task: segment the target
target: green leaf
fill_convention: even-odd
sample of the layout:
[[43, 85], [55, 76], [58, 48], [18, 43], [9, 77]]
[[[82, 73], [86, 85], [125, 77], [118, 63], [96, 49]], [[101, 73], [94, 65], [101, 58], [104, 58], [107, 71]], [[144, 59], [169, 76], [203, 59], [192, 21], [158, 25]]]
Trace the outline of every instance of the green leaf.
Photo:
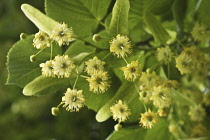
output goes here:
[[130, 3], [131, 7], [129, 11], [129, 17], [128, 24], [129, 28], [130, 36], [132, 39], [132, 41], [136, 42], [143, 41], [152, 36], [148, 34], [144, 29], [144, 21], [143, 17], [144, 13], [145, 0], [131, 0]]
[[168, 65], [164, 65], [163, 67], [166, 74], [167, 76], [169, 73], [169, 77], [167, 77], [171, 80], [175, 80], [180, 81], [181, 77], [180, 71], [179, 71], [175, 65], [176, 65], [176, 64], [175, 60], [172, 60]]
[[92, 47], [88, 45], [85, 45], [83, 41], [77, 40], [79, 41], [74, 42], [67, 50], [65, 53], [66, 54], [70, 56], [70, 58], [71, 56], [74, 62], [74, 64], [79, 65], [81, 65], [81, 62], [87, 57], [95, 52], [95, 48]]
[[89, 45], [85, 45], [85, 42], [83, 41], [78, 40], [73, 43], [72, 44], [65, 52], [66, 55], [67, 53], [70, 57], [74, 57], [82, 53], [93, 53], [95, 52], [95, 48]]
[[173, 14], [175, 19], [178, 26], [178, 31], [183, 31], [184, 26], [183, 22], [184, 24], [184, 20], [186, 13], [187, 1], [180, 0], [176, 0], [173, 5]]
[[170, 38], [170, 37], [167, 31], [162, 27], [161, 23], [157, 20], [153, 14], [149, 13], [145, 13], [144, 18], [144, 20], [147, 26], [151, 32], [154, 37], [155, 41], [161, 44], [166, 44], [167, 40], [171, 39]]
[[114, 131], [106, 140], [128, 140], [129, 137], [129, 140], [144, 140], [146, 130], [141, 127], [137, 128], [124, 128], [118, 131]]
[[[23, 88], [23, 87], [37, 77], [41, 75], [41, 69], [39, 66], [40, 63], [43, 63], [50, 59], [51, 52], [50, 48], [46, 48], [38, 55], [37, 56], [37, 61], [35, 62], [30, 62], [30, 56], [35, 54], [40, 50], [38, 50], [32, 45], [34, 36], [30, 36], [26, 38], [26, 39], [18, 41], [17, 43], [13, 45], [13, 46], [10, 50], [7, 56], [7, 66], [9, 74], [6, 85], [7, 84], [12, 84], [17, 85]], [[57, 54], [61, 54], [61, 47], [57, 46], [58, 45], [53, 44], [53, 57], [57, 55]]]
[[163, 14], [167, 12], [172, 7], [174, 0], [145, 0], [145, 12], [150, 12], [157, 15]]
[[[63, 78], [58, 78], [46, 77], [41, 75], [41, 76], [38, 77], [31, 82], [26, 85], [23, 90], [23, 94], [27, 96], [30, 96], [35, 95], [35, 96], [48, 94], [54, 92], [55, 92], [68, 82], [69, 82], [69, 79]], [[75, 78], [77, 76], [73, 75], [72, 74], [71, 78]]]
[[155, 125], [153, 128], [148, 130], [147, 132], [144, 140], [169, 140], [170, 136], [170, 134], [168, 130], [168, 125], [167, 120], [163, 119], [160, 119], [162, 120], [158, 120], [160, 121], [156, 124]]
[[140, 113], [144, 112], [145, 110], [145, 109], [142, 102], [140, 101], [139, 96], [136, 96], [128, 105], [130, 109], [131, 113], [131, 117], [130, 115], [129, 118], [126, 122], [126, 123], [133, 122], [138, 122], [140, 117]]
[[[208, 0], [202, 0], [202, 2], [200, 4], [200, 6], [198, 5], [199, 6], [198, 11], [198, 16], [202, 23], [203, 24], [207, 26], [209, 29], [210, 27], [210, 17], [207, 15], [210, 15], [209, 4], [210, 6], [210, 1]], [[196, 2], [199, 3], [200, 1]]]
[[124, 128], [119, 131], [115, 131], [106, 139], [109, 140], [127, 140], [129, 137], [129, 140], [136, 140], [140, 139], [145, 140], [168, 140], [170, 138], [170, 134], [168, 130], [168, 124], [166, 120], [165, 119], [161, 119], [152, 129], [149, 129], [147, 130], [139, 126], [140, 127], [135, 129], [133, 128]]
[[111, 22], [109, 28], [109, 32], [114, 35], [120, 34], [124, 35], [128, 35], [129, 34], [128, 27], [128, 15], [130, 7], [129, 0], [116, 0], [116, 2], [113, 8]]
[[57, 23], [56, 21], [50, 18], [41, 12], [37, 9], [33, 7], [30, 5], [26, 4], [22, 4], [21, 7], [22, 10], [27, 17], [42, 31], [50, 35], [52, 30], [53, 30], [53, 28]]
[[110, 47], [110, 43], [109, 42], [113, 36], [110, 35], [107, 30], [103, 30], [98, 33], [96, 34], [99, 34], [102, 39], [98, 42], [94, 42], [92, 39], [92, 36], [90, 36], [84, 39], [84, 40], [93, 46], [97, 48], [104, 49], [109, 49]]
[[130, 103], [132, 100], [133, 99], [138, 96], [138, 94], [135, 86], [133, 82], [131, 82], [125, 81], [118, 90], [116, 94], [102, 107], [101, 108], [98, 112], [96, 116], [96, 120], [99, 122], [102, 122], [108, 119], [111, 115], [110, 108], [116, 101], [121, 100], [127, 103]]
[[47, 15], [58, 21], [64, 22], [68, 24], [69, 26], [73, 28], [74, 33], [79, 37], [83, 38], [87, 36], [92, 35], [95, 31], [98, 25], [106, 14], [111, 0], [61, 0], [46, 0], [46, 11]]

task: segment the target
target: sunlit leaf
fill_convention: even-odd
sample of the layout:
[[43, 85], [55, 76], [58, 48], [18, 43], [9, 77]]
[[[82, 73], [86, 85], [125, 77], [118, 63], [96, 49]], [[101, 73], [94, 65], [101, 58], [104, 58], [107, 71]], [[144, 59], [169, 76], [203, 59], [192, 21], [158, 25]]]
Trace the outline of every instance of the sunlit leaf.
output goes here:
[[[60, 79], [58, 78], [47, 77], [43, 76], [40, 76], [38, 77], [31, 82], [30, 82], [25, 86], [23, 90], [23, 94], [27, 96], [33, 96], [31, 95], [35, 96], [48, 94], [54, 92], [55, 92], [67, 83], [68, 83], [69, 79], [61, 78]], [[76, 77], [75, 75], [71, 77]]]
[[[210, 1], [208, 0], [202, 0], [201, 2], [201, 4], [199, 0], [197, 3], [198, 5], [196, 6], [199, 6], [198, 9], [198, 16], [202, 23], [210, 28], [210, 17], [206, 15], [210, 15], [209, 4], [210, 6]], [[198, 4], [200, 3], [200, 5]]]
[[111, 23], [110, 24], [109, 28], [109, 32], [113, 34], [114, 35], [120, 34], [124, 35], [128, 35], [128, 14], [130, 6], [129, 1], [130, 0], [116, 0], [116, 2], [113, 8], [112, 15]]
[[96, 116], [96, 120], [99, 122], [102, 122], [108, 119], [111, 115], [110, 108], [116, 101], [121, 100], [127, 103], [130, 103], [132, 100], [133, 99], [138, 96], [136, 88], [134, 84], [130, 82], [126, 81], [125, 81], [118, 90], [116, 94], [103, 106], [101, 107]]
[[82, 38], [90, 35], [94, 32], [104, 16], [105, 16], [111, 0], [62, 0], [46, 0], [46, 11], [47, 15], [58, 21], [67, 23], [70, 27], [73, 27], [73, 30], [77, 36], [82, 37]]
[[144, 140], [146, 130], [145, 132], [145, 129], [142, 128], [138, 126], [134, 128], [124, 128], [119, 131], [115, 131], [105, 140], [129, 140], [127, 139], [132, 140]]
[[[29, 36], [28, 38], [19, 41], [15, 44], [13, 46], [10, 50], [7, 57], [7, 64], [9, 75], [7, 80], [7, 84], [13, 84], [23, 87], [37, 77], [41, 75], [41, 69], [39, 66], [40, 63], [43, 63], [50, 59], [51, 52], [50, 47], [45, 49], [39, 54], [38, 54], [36, 58], [38, 60], [35, 62], [30, 62], [30, 56], [35, 54], [40, 50], [38, 50], [32, 45], [34, 36]], [[61, 47], [58, 46], [54, 44], [53, 47], [53, 56], [56, 56], [57, 54], [61, 54]]]
[[50, 35], [51, 35], [51, 31], [52, 31], [54, 27], [57, 23], [56, 21], [50, 18], [41, 12], [39, 10], [28, 4], [25, 4], [21, 5], [21, 8], [25, 15], [36, 25], [39, 29], [40, 30]]
[[163, 27], [153, 14], [149, 13], [147, 13], [144, 15], [144, 19], [147, 26], [151, 32], [154, 37], [155, 41], [161, 44], [166, 44], [167, 40], [171, 38], [170, 37], [168, 33]]

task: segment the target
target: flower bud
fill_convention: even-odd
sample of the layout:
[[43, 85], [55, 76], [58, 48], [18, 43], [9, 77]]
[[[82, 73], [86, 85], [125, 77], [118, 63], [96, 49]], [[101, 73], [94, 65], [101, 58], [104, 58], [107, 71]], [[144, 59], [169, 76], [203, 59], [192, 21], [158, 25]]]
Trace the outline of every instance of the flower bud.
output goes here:
[[102, 39], [99, 34], [94, 34], [92, 39], [94, 42], [98, 42]]
[[169, 111], [165, 108], [162, 108], [158, 109], [158, 112], [159, 116], [163, 117], [166, 116], [167, 116], [168, 112]]
[[118, 124], [117, 123], [114, 127], [115, 130], [118, 131], [122, 128], [122, 125]]
[[52, 115], [57, 116], [58, 116], [60, 112], [58, 107], [52, 107], [51, 110]]
[[21, 39], [25, 39], [29, 36], [27, 34], [23, 33], [20, 34], [20, 39], [23, 40]]
[[30, 58], [31, 63], [32, 62], [36, 62], [36, 55], [31, 55]]

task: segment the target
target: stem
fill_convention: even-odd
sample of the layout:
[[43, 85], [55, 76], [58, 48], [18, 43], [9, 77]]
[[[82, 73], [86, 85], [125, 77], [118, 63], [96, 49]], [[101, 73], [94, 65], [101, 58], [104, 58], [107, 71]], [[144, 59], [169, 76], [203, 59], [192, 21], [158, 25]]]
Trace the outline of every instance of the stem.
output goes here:
[[63, 103], [62, 102], [56, 107], [59, 108]]
[[142, 102], [144, 106], [146, 112], [147, 112], [147, 108], [145, 104]]
[[99, 20], [98, 19], [99, 24], [100, 24], [106, 28], [107, 28], [105, 24]]
[[40, 50], [34, 55], [36, 56], [44, 50], [46, 48], [44, 48]]
[[155, 71], [154, 70], [158, 67], [156, 66], [159, 66], [161, 62], [157, 62], [159, 63], [153, 65], [151, 68], [151, 70]]
[[73, 86], [73, 90], [75, 87], [78, 80], [79, 76], [80, 75], [77, 75], [75, 82]]
[[108, 57], [111, 53], [111, 52], [105, 56], [102, 60], [103, 60]]
[[51, 45], [51, 51], [50, 60], [52, 60], [53, 51], [52, 44]]
[[82, 75], [80, 75], [80, 77], [85, 78], [90, 78], [90, 77]]
[[126, 63], [128, 66], [128, 64], [127, 60], [123, 57], [123, 59]]
[[198, 0], [198, 1], [195, 8], [194, 13], [195, 14], [196, 14], [199, 8], [202, 1], [203, 0]]

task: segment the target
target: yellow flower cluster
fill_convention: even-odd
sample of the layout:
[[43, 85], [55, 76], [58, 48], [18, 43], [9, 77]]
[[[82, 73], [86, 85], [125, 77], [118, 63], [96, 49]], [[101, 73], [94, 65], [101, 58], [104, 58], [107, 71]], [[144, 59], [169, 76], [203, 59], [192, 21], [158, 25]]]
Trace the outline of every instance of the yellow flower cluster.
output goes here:
[[75, 36], [73, 32], [72, 28], [68, 28], [68, 25], [64, 23], [60, 24], [62, 23], [57, 23], [57, 25], [53, 28], [52, 33], [52, 37], [51, 35], [52, 40], [55, 40], [58, 44], [60, 46], [65, 45], [69, 45], [70, 42], [74, 40], [75, 40]]
[[109, 76], [106, 71], [96, 71], [90, 78], [86, 79], [89, 83], [90, 91], [91, 91], [98, 94], [99, 93], [103, 93], [108, 90], [108, 89], [110, 86], [108, 79], [109, 79]]
[[161, 77], [157, 76], [155, 71], [150, 70], [152, 69], [147, 69], [146, 72], [142, 72], [141, 76], [140, 77], [140, 89], [141, 91], [145, 91], [149, 90], [155, 86], [157, 86], [163, 83]]
[[180, 55], [176, 58], [176, 66], [179, 70], [182, 75], [185, 74], [189, 74], [196, 70], [197, 71], [201, 71], [205, 69], [206, 67], [207, 60], [206, 59], [204, 56], [204, 53], [200, 51], [200, 50], [193, 46], [192, 47], [184, 48], [184, 49]]
[[127, 57], [127, 54], [129, 54], [133, 51], [132, 50], [131, 44], [128, 37], [126, 36], [125, 36], [118, 34], [115, 39], [114, 37], [110, 42], [110, 52], [112, 52], [115, 56], [116, 54], [118, 58], [123, 58]]
[[189, 112], [188, 113], [190, 117], [190, 118], [192, 121], [196, 121], [199, 122], [203, 120], [206, 115], [205, 109], [199, 104], [200, 105], [192, 106], [191, 105]]
[[133, 81], [138, 77], [139, 77], [142, 71], [142, 65], [137, 62], [139, 61], [132, 61], [131, 63], [124, 67], [121, 67], [120, 70], [122, 70], [124, 73], [125, 79], [129, 81]]
[[141, 115], [140, 122], [139, 122], [142, 127], [146, 128], [150, 128], [151, 129], [154, 125], [154, 124], [158, 122], [158, 117], [157, 113], [152, 112], [149, 108], [148, 111], [144, 112], [146, 113], [141, 113]]
[[156, 87], [154, 87], [153, 90], [152, 95], [150, 99], [151, 100], [153, 101], [154, 106], [158, 107], [159, 108], [164, 108], [169, 107], [172, 101], [170, 89], [166, 87], [160, 86]]
[[110, 107], [110, 110], [112, 114], [113, 118], [116, 122], [117, 119], [119, 123], [121, 122], [125, 122], [131, 114], [130, 110], [127, 104], [121, 100], [120, 99], [117, 103]]
[[52, 41], [56, 41], [57, 42], [59, 46], [65, 45], [69, 45], [70, 42], [75, 40], [75, 36], [73, 32], [72, 28], [68, 28], [68, 25], [64, 23], [57, 23], [53, 29], [51, 33], [51, 35], [49, 35], [46, 33], [42, 31], [39, 31], [39, 32], [35, 34], [35, 38], [33, 40], [33, 44], [35, 48], [39, 49], [43, 49], [47, 47], [50, 47], [52, 43]]
[[108, 90], [108, 89], [110, 86], [109, 81], [108, 81], [110, 77], [109, 78], [108, 72], [104, 70], [104, 68], [105, 62], [100, 60], [95, 56], [92, 60], [91, 58], [90, 60], [85, 62], [86, 67], [85, 68], [85, 72], [87, 72], [89, 76], [90, 74], [91, 76], [91, 77], [86, 79], [89, 83], [89, 87], [90, 91], [94, 92], [95, 93], [103, 93]]
[[48, 47], [52, 46], [51, 45], [51, 41], [49, 35], [43, 32], [44, 31], [39, 31], [39, 32], [35, 34], [35, 38], [33, 39], [33, 43], [34, 47], [38, 49], [42, 49]]
[[207, 28], [203, 25], [201, 25], [197, 23], [197, 25], [196, 23], [191, 33], [195, 41], [205, 41], [209, 36], [210, 38], [210, 32], [205, 29]]
[[63, 55], [63, 56], [58, 55], [53, 59], [55, 60], [46, 61], [45, 63], [41, 63], [40, 66], [41, 68], [42, 66], [42, 75], [46, 76], [47, 77], [53, 77], [57, 76], [59, 78], [68, 78], [70, 77], [73, 70], [76, 66], [74, 64], [72, 59], [67, 55]]
[[[150, 109], [146, 114], [149, 114], [155, 116], [155, 121], [158, 116], [167, 116], [168, 112], [168, 109], [172, 103], [172, 99], [171, 90], [172, 88], [176, 88], [180, 85], [179, 84], [176, 80], [164, 80], [159, 76], [155, 74], [157, 73], [151, 70], [152, 69], [147, 69], [146, 72], [142, 72], [141, 76], [140, 77], [140, 85], [139, 90], [140, 88], [139, 96], [140, 96], [139, 98], [142, 102], [146, 104], [153, 103], [154, 106], [158, 108], [158, 113], [151, 113]], [[147, 128], [151, 128], [153, 123], [145, 124], [144, 125], [142, 121], [145, 119], [141, 119], [141, 123], [140, 124]]]
[[83, 106], [84, 108], [85, 100], [85, 99], [82, 93], [82, 90], [72, 89], [68, 88], [66, 92], [62, 98], [62, 100], [61, 104], [63, 104], [63, 107], [66, 107], [66, 110], [72, 112], [76, 112], [74, 111], [78, 112]]
[[198, 123], [198, 124], [192, 127], [191, 131], [191, 135], [189, 135], [193, 138], [196, 138], [203, 137], [207, 136], [208, 132], [207, 133], [207, 128], [203, 125], [200, 123]]
[[170, 46], [165, 46], [167, 47], [162, 47], [157, 49], [156, 58], [157, 56], [158, 61], [164, 64], [169, 64], [167, 63], [171, 62], [172, 58], [174, 54], [169, 47]]
[[85, 62], [86, 68], [85, 67], [85, 72], [86, 72], [90, 75], [91, 75], [97, 72], [98, 71], [103, 71], [104, 69], [104, 65], [107, 64], [103, 61], [99, 60], [97, 56], [94, 56], [92, 60], [91, 58], [90, 60]]

